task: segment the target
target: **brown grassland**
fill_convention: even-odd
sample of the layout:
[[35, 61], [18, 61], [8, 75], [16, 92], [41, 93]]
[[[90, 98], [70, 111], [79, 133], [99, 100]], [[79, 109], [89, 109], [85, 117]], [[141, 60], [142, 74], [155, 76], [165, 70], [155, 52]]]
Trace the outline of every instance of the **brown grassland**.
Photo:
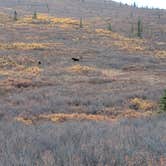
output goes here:
[[[158, 114], [160, 98], [166, 86], [166, 11], [158, 9], [136, 8], [111, 1], [88, 0], [83, 1], [71, 0], [56, 1], [26, 0], [21, 1], [13, 0], [0, 1], [0, 119], [0, 166], [18, 166], [22, 165], [27, 166], [33, 165], [38, 166], [117, 166], [166, 166], [166, 114]], [[137, 21], [140, 16], [143, 26], [142, 38], [137, 37]], [[15, 10], [18, 14], [18, 20], [13, 20]], [[73, 61], [72, 58], [78, 58], [80, 61]], [[110, 23], [113, 30], [107, 28]], [[35, 11], [36, 18], [32, 17]]]

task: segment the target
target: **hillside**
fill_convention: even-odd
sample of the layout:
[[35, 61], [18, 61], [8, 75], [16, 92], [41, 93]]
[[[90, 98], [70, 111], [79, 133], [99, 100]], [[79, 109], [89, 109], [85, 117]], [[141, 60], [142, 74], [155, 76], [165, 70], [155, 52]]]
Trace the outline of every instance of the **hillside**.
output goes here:
[[[52, 143], [50, 131], [54, 133], [57, 129], [58, 136], [53, 134], [57, 145], [61, 135], [66, 141], [66, 135], [62, 132], [69, 132], [71, 141], [82, 129], [86, 133], [83, 138], [84, 145], [88, 138], [87, 133], [94, 129], [94, 134], [99, 135], [103, 134], [102, 138], [103, 143], [100, 147], [105, 148], [105, 144], [110, 146], [107, 149], [112, 155], [111, 146], [117, 141], [107, 142], [104, 133], [116, 140], [117, 135], [123, 138], [123, 122], [127, 133], [124, 139], [130, 139], [128, 136], [131, 128], [131, 136], [134, 142], [138, 135], [142, 132], [141, 138], [147, 146], [145, 150], [147, 155], [145, 159], [140, 159], [141, 162], [135, 165], [141, 165], [144, 160], [152, 162], [152, 165], [164, 165], [166, 149], [162, 149], [162, 145], [166, 145], [165, 139], [166, 133], [160, 131], [166, 125], [163, 119], [166, 115], [158, 116], [159, 102], [165, 88], [166, 78], [166, 10], [140, 8], [136, 8], [111, 1], [87, 0], [82, 1], [74, 0], [67, 0], [57, 1], [49, 0], [45, 1], [37, 0], [0, 0], [0, 108], [1, 126], [5, 124], [1, 131], [7, 138], [8, 133], [6, 131], [17, 130], [19, 139], [25, 141], [26, 133], [22, 138], [21, 132], [30, 133], [30, 141], [35, 135], [35, 129], [40, 136], [35, 151], [39, 148], [40, 157], [44, 154], [46, 158], [54, 158], [54, 162], [52, 165], [67, 165], [60, 156], [56, 161], [53, 155], [62, 155], [48, 147], [54, 145]], [[92, 141], [83, 151], [84, 161], [79, 155], [75, 165], [83, 165], [106, 166], [110, 161], [106, 156], [101, 159], [101, 164], [98, 160], [90, 163], [89, 155], [87, 149], [92, 148]], [[136, 154], [126, 153], [127, 142], [123, 142], [124, 152], [119, 160], [117, 156], [120, 152], [120, 146], [113, 148], [118, 149], [115, 159], [121, 165], [125, 165], [124, 162], [125, 155], [129, 157], [125, 162], [131, 161], [132, 164], [135, 160]], [[138, 19], [140, 19], [143, 27], [142, 38], [137, 37], [137, 29]], [[24, 164], [21, 160], [17, 163], [17, 153], [14, 160], [10, 162], [6, 160], [7, 165], [15, 165]], [[31, 165], [38, 161], [35, 157], [33, 162], [29, 162], [29, 154], [32, 150], [33, 145], [28, 151], [28, 159], [25, 161]], [[144, 145], [138, 141], [138, 149], [135, 149], [133, 142], [129, 140], [129, 144], [132, 142], [131, 148], [136, 151]], [[73, 151], [66, 154], [72, 157], [67, 160], [72, 165]], [[48, 128], [48, 139], [42, 135], [42, 127], [44, 131], [44, 134]], [[149, 139], [155, 147], [149, 147], [146, 142]], [[12, 131], [11, 136], [16, 144], [17, 138]], [[72, 133], [72, 129], [65, 127], [69, 125], [79, 132]], [[110, 134], [117, 126], [119, 133], [114, 132], [115, 136]], [[160, 125], [156, 127], [150, 120], [151, 118]], [[10, 151], [14, 146], [11, 142], [12, 145], [3, 149]], [[146, 134], [148, 130], [148, 124], [150, 127], [150, 137]], [[104, 128], [108, 129], [110, 124], [114, 124], [106, 132]], [[50, 165], [52, 164], [44, 164], [40, 161], [38, 165]], [[98, 158], [99, 153], [95, 153], [94, 158]], [[47, 142], [48, 146], [45, 147], [42, 142]], [[142, 130], [141, 124], [145, 124], [145, 128]], [[98, 132], [96, 125], [102, 128]], [[69, 139], [69, 148], [75, 148], [71, 145]], [[103, 148], [102, 154], [107, 155]], [[15, 10], [18, 15], [13, 16]], [[6, 147], [11, 143], [6, 142]], [[23, 146], [24, 143], [20, 145], [20, 150]], [[112, 166], [117, 164], [112, 161]], [[0, 143], [4, 141], [2, 136]], [[4, 159], [1, 165], [5, 165]], [[98, 137], [96, 142], [101, 141]], [[78, 61], [73, 61], [73, 59], [78, 59]], [[155, 127], [155, 132], [151, 129]], [[153, 154], [153, 148], [156, 150]], [[79, 127], [77, 130], [77, 122]], [[118, 141], [125, 141], [121, 139]]]

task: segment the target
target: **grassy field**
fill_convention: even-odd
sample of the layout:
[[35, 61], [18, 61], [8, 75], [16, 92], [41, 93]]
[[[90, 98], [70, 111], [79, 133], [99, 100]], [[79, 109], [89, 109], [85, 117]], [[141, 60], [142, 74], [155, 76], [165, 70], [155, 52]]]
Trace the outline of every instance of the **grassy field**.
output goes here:
[[[102, 166], [127, 165], [132, 166], [153, 165], [166, 166], [166, 151], [165, 114], [158, 115], [160, 99], [166, 87], [166, 11], [157, 9], [136, 8], [109, 1], [88, 0], [82, 1], [70, 0], [56, 1], [48, 0], [44, 2], [39, 0], [23, 1], [10, 0], [0, 1], [0, 120], [0, 150], [0, 165], [7, 166], [13, 165], [66, 166]], [[140, 18], [143, 28], [142, 38], [137, 37], [137, 23]], [[17, 11], [17, 22], [14, 18], [14, 11]], [[80, 61], [73, 61], [72, 58], [76, 58]], [[34, 18], [34, 12], [36, 12], [36, 18]]]
[[0, 121], [0, 146], [1, 150], [0, 161], [0, 165], [10, 166], [11, 165], [22, 165], [27, 166], [31, 165], [48, 166], [108, 166], [116, 165], [121, 166], [127, 165], [135, 166], [154, 166], [158, 165], [165, 166], [166, 162], [166, 129], [165, 116], [161, 115], [155, 117], [139, 119], [124, 119], [120, 121], [111, 123], [111, 122], [81, 122], [67, 122], [54, 124], [49, 122], [44, 122], [37, 125], [26, 125], [14, 122], [10, 122]]

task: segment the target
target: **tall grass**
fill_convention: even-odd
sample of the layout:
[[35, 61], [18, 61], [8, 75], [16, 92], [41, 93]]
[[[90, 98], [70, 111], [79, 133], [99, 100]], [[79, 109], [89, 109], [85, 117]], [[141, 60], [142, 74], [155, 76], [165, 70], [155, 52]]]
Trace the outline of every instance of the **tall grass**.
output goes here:
[[0, 165], [7, 166], [15, 165], [16, 166], [22, 165], [27, 166], [33, 165], [48, 166], [116, 166], [125, 166], [129, 165], [133, 166], [160, 165], [164, 164], [166, 157], [166, 130], [165, 114], [164, 114], [154, 118], [144, 119], [123, 120], [116, 123], [92, 122], [85, 121], [83, 122], [69, 122], [53, 124], [54, 123], [44, 122], [35, 126], [31, 125], [27, 126], [21, 123], [0, 121], [0, 125]]

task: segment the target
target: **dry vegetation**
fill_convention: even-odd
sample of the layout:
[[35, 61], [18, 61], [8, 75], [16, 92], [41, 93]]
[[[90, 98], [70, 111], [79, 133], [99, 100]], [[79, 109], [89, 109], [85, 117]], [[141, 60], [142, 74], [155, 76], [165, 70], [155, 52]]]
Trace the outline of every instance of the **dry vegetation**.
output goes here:
[[0, 50], [7, 50], [12, 49], [16, 50], [14, 49], [21, 50], [35, 50], [35, 49], [37, 50], [48, 49], [52, 47], [55, 47], [59, 45], [62, 45], [62, 43], [27, 43], [19, 42], [21, 43], [16, 42], [18, 43], [0, 43]]
[[95, 71], [95, 68], [94, 68], [87, 66], [82, 66], [79, 64], [77, 65], [72, 66], [67, 69], [68, 70], [72, 72], [88, 72], [93, 71], [91, 72]]
[[50, 121], [56, 123], [54, 122], [60, 123], [68, 121], [78, 121], [78, 122], [82, 121], [86, 121], [107, 122], [113, 122], [118, 121], [124, 118], [129, 118], [129, 119], [133, 118], [137, 119], [138, 118], [149, 117], [155, 114], [151, 111], [147, 111], [147, 110], [143, 112], [134, 112], [134, 111], [130, 109], [131, 110], [126, 110], [125, 112], [121, 112], [121, 115], [120, 112], [118, 116], [112, 115], [113, 116], [99, 115], [90, 114], [78, 113], [66, 114], [62, 113], [54, 114], [46, 114], [30, 117], [21, 117], [21, 116], [13, 118], [17, 121], [27, 125], [32, 125], [41, 122]]
[[[0, 83], [0, 165], [7, 166], [16, 165], [35, 166], [111, 166], [128, 166], [166, 166], [166, 151], [165, 114], [158, 115], [158, 106], [160, 98], [165, 88], [166, 76], [166, 44], [164, 36], [166, 12], [161, 10], [138, 9], [112, 2], [97, 1], [92, 2], [88, 1], [82, 2], [65, 0], [61, 1], [48, 0], [48, 4], [42, 5], [41, 1], [32, 1], [31, 7], [26, 6], [30, 1], [24, 0], [25, 4], [19, 1], [0, 0]], [[143, 38], [136, 37], [136, 28], [139, 15], [142, 19], [144, 30]], [[18, 20], [13, 20], [13, 10], [18, 11]], [[131, 23], [135, 27], [134, 31], [131, 35]], [[38, 8], [36, 18], [32, 15]], [[107, 28], [110, 22], [113, 30]], [[158, 12], [162, 13], [159, 20]], [[79, 61], [72, 61], [75, 57]], [[83, 25], [80, 25], [81, 20]]]
[[38, 15], [37, 13], [37, 17], [36, 19], [32, 19], [34, 18], [30, 15], [31, 16], [26, 16], [20, 19], [17, 23], [17, 25], [21, 25], [24, 24], [28, 26], [30, 26], [32, 24], [46, 24], [48, 26], [50, 25], [63, 24], [78, 25], [79, 23], [80, 22], [75, 19], [69, 18], [64, 18], [54, 17], [47, 14], [43, 14], [39, 13]]
[[135, 99], [131, 99], [130, 104], [131, 102], [131, 106], [135, 107], [135, 109], [139, 109], [143, 111], [150, 110], [152, 110], [157, 107], [154, 106], [156, 106], [153, 102], [146, 100], [145, 100], [138, 98], [133, 98]]
[[165, 117], [159, 116], [153, 118], [122, 120], [114, 123], [98, 122], [67, 122], [59, 124], [54, 124], [47, 122], [33, 126], [29, 126], [14, 122], [7, 122], [1, 121], [0, 140], [1, 155], [0, 158], [0, 164], [5, 166], [14, 165], [23, 165], [27, 166], [31, 165], [50, 166], [60, 166], [67, 165], [71, 166], [76, 165], [96, 166], [117, 165], [121, 166], [124, 165], [138, 166], [142, 165], [149, 166], [147, 165], [157, 166], [155, 165], [165, 166], [166, 162], [166, 158], [165, 154], [166, 150], [166, 134], [164, 129], [165, 127]]
[[[129, 38], [126, 37], [117, 33], [109, 31], [109, 30], [100, 29], [96, 29], [96, 32], [100, 34], [102, 36], [110, 37], [110, 38], [114, 40], [112, 41], [111, 39], [110, 44], [110, 45], [117, 46], [119, 50], [127, 51], [131, 53], [140, 52], [148, 50], [147, 45], [146, 47], [146, 42], [145, 40]], [[108, 42], [107, 44], [109, 44]]]
[[160, 51], [156, 51], [155, 55], [160, 58], [166, 58], [166, 51], [164, 50]]
[[105, 121], [106, 119], [106, 121], [110, 120], [108, 121], [114, 120], [112, 117], [112, 120], [110, 116], [110, 118], [106, 116], [102, 115], [92, 115], [94, 114], [90, 115], [89, 113], [89, 115], [81, 113], [77, 114], [79, 113], [71, 114], [64, 114], [60, 113], [58, 114], [41, 115], [34, 117], [30, 118], [30, 119], [23, 117], [16, 117], [15, 120], [21, 122], [22, 122], [28, 125], [38, 122], [40, 120], [56, 122], [63, 122], [71, 120], [81, 121], [85, 120], [98, 121]]

